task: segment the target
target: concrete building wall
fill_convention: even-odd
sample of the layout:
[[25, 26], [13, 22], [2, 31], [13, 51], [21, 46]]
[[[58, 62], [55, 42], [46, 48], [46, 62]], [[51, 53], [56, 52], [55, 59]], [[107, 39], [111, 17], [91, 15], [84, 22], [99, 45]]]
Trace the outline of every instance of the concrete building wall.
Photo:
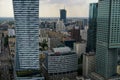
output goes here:
[[78, 65], [77, 61], [78, 63], [77, 59], [77, 55], [75, 54], [69, 54], [69, 53], [66, 55], [59, 55], [59, 52], [57, 57], [57, 55], [55, 56], [48, 56], [48, 73], [59, 73], [73, 71], [77, 70]]
[[82, 43], [74, 43], [74, 50], [77, 54], [79, 58], [81, 55], [82, 54], [86, 52], [86, 43], [84, 42]]
[[96, 71], [95, 70], [95, 54], [93, 53], [86, 53], [88, 54], [84, 54], [83, 57], [83, 76], [88, 77], [89, 77], [89, 76], [91, 73], [92, 72]]

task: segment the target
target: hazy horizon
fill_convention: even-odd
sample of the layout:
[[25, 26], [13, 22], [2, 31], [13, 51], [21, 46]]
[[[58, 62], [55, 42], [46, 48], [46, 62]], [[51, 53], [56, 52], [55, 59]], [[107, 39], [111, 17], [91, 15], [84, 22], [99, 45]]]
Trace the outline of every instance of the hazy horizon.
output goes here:
[[[73, 0], [61, 0], [63, 1], [59, 0], [40, 0], [40, 5], [39, 12], [40, 10], [39, 17], [59, 17], [59, 10], [64, 8], [64, 6], [67, 11], [67, 17], [88, 17], [89, 9], [89, 3], [93, 3], [99, 1], [97, 0], [75, 0], [77, 1]], [[1, 14], [0, 12], [0, 17], [14, 17], [13, 13], [13, 9], [12, 0], [0, 0], [0, 8]]]

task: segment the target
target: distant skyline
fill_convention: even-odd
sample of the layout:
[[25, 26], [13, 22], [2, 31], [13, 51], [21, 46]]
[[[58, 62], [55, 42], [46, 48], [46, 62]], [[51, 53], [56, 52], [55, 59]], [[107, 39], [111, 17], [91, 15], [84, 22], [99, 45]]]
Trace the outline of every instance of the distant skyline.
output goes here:
[[[60, 12], [59, 14], [60, 9], [61, 9], [65, 8], [67, 11], [67, 17], [88, 17], [89, 11], [89, 3], [99, 2], [97, 1], [99, 0], [40, 0], [40, 7], [39, 12], [40, 10], [39, 16], [42, 17], [59, 17]], [[13, 13], [13, 9], [12, 0], [0, 0], [0, 17], [14, 17]]]

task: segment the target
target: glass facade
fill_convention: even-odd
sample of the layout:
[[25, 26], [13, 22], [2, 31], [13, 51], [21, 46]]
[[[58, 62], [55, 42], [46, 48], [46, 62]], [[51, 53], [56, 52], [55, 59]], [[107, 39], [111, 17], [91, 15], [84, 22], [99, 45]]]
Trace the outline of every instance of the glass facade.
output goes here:
[[111, 7], [112, 5], [111, 10], [111, 17], [110, 30], [110, 35], [109, 44], [110, 42], [109, 47], [112, 48], [120, 48], [120, 0], [115, 0], [111, 2]]
[[98, 3], [91, 3], [89, 9], [89, 28], [87, 34], [88, 35], [87, 38], [87, 45], [86, 52], [89, 52], [96, 51], [96, 36], [97, 22], [97, 17], [98, 7]]
[[66, 10], [65, 9], [61, 9], [60, 12], [60, 20], [63, 20], [64, 23], [66, 23]]
[[120, 29], [119, 31], [120, 27], [120, 1], [118, 0], [99, 0], [98, 6], [98, 10], [97, 25], [97, 39], [96, 56], [96, 72], [100, 74], [104, 77], [107, 78], [111, 77], [116, 74], [117, 66], [117, 60], [118, 52], [117, 48], [120, 48], [120, 40], [119, 42], [120, 35], [119, 37]]
[[26, 69], [39, 69], [39, 0], [13, 0], [14, 14], [16, 26], [16, 68], [17, 70]]

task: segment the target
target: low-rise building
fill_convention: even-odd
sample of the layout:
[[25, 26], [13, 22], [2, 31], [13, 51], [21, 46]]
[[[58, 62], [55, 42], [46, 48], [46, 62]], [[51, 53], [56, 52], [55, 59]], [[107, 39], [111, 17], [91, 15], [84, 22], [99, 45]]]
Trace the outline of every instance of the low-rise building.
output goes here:
[[8, 41], [10, 52], [10, 54], [14, 56], [15, 54], [15, 37], [10, 37], [9, 36]]
[[8, 29], [8, 35], [9, 37], [14, 36], [15, 36], [15, 30], [13, 29]]
[[80, 43], [74, 43], [74, 50], [77, 54], [79, 58], [80, 57], [82, 53], [83, 54], [84, 54], [86, 49], [86, 42], [82, 42]]
[[62, 47], [58, 48], [53, 48], [53, 51], [49, 51], [43, 54], [46, 54], [47, 58], [46, 56], [46, 61], [44, 62], [46, 62], [43, 67], [44, 67], [44, 71], [46, 72], [45, 75], [47, 75], [46, 78], [48, 80], [60, 80], [64, 78], [69, 78], [67, 79], [73, 80], [75, 79], [77, 75], [78, 61], [77, 54], [75, 52], [71, 51], [72, 50], [68, 47]]
[[48, 45], [49, 49], [51, 49], [55, 47], [58, 47], [59, 45], [63, 45], [62, 44], [58, 38], [52, 37], [50, 38], [48, 38]]
[[39, 41], [40, 43], [44, 41], [44, 40], [48, 41], [48, 37], [47, 30], [43, 29], [39, 29]]

